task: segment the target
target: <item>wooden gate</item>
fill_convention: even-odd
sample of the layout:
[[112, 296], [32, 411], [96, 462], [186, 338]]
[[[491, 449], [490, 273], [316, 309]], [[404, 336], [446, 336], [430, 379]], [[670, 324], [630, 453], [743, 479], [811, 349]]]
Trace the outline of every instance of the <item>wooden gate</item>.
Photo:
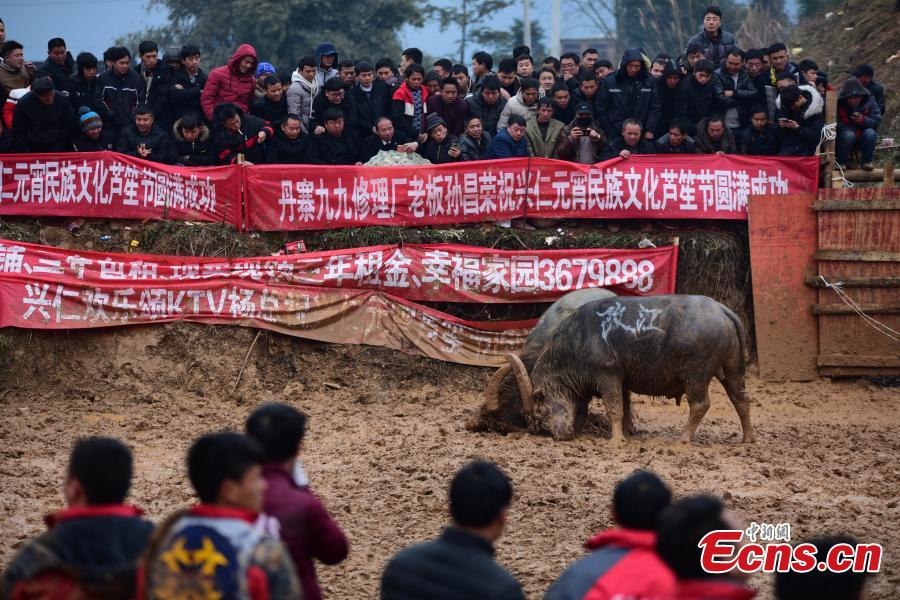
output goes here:
[[[900, 189], [882, 188], [820, 190], [817, 202], [812, 206], [817, 215], [818, 245], [814, 257], [817, 262], [817, 275], [806, 277], [806, 284], [817, 288], [817, 300], [812, 309], [818, 320], [818, 350], [817, 363], [820, 374], [828, 376], [857, 375], [900, 375], [900, 336], [893, 332], [900, 332]], [[869, 321], [860, 312], [878, 322]], [[840, 286], [837, 290], [828, 285]]]

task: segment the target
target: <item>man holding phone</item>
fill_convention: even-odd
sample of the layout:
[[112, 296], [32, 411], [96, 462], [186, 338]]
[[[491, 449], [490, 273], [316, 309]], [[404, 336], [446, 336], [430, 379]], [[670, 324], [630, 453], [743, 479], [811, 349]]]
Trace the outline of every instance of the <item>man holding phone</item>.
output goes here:
[[561, 132], [551, 157], [581, 164], [593, 164], [599, 161], [606, 143], [606, 135], [598, 122], [594, 120], [592, 106], [586, 102], [582, 102], [575, 106], [575, 119], [566, 127]]
[[876, 100], [869, 91], [859, 80], [852, 78], [845, 82], [839, 94], [837, 127], [836, 158], [841, 167], [845, 168], [848, 162], [850, 153], [855, 150], [859, 151], [863, 170], [868, 171], [874, 170], [874, 151], [877, 140], [877, 130], [883, 117]]

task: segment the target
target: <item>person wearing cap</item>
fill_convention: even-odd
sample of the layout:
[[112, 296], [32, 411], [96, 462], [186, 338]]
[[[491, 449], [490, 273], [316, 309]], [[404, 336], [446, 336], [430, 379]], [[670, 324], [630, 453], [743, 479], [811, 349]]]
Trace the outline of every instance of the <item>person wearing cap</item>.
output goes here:
[[375, 125], [380, 118], [388, 116], [390, 112], [391, 92], [386, 83], [375, 77], [375, 72], [371, 64], [367, 62], [359, 62], [354, 67], [356, 82], [350, 93], [356, 108], [356, 128], [361, 140], [365, 140], [375, 133]]
[[610, 141], [605, 148], [602, 159], [607, 160], [618, 157], [626, 159], [633, 155], [655, 154], [656, 150], [654, 144], [643, 137], [642, 125], [636, 118], [629, 118], [623, 124], [620, 135]]
[[134, 68], [144, 81], [144, 87], [137, 103], [147, 105], [151, 109], [155, 120], [166, 131], [172, 124], [164, 122], [169, 120], [166, 114], [168, 96], [168, 91], [171, 81], [171, 71], [167, 64], [160, 60], [158, 44], [153, 41], [146, 40], [139, 43], [138, 50], [140, 62]]
[[252, 106], [252, 102], [266, 95], [266, 89], [262, 81], [269, 75], [277, 75], [275, 67], [271, 63], [265, 62], [260, 62], [257, 66], [255, 72], [256, 85], [254, 89], [254, 96], [251, 102], [251, 108]]
[[324, 165], [361, 165], [362, 146], [357, 133], [354, 129], [348, 128], [342, 110], [336, 106], [331, 106], [321, 113], [324, 131], [320, 134], [311, 137], [307, 157], [309, 164]]
[[252, 101], [256, 82], [254, 74], [258, 60], [254, 47], [248, 44], [241, 44], [234, 52], [226, 65], [217, 67], [210, 72], [205, 85], [201, 94], [201, 104], [203, 112], [208, 122], [214, 122], [214, 111], [220, 104], [231, 103], [240, 108], [243, 113], [249, 112], [249, 108]]
[[5, 102], [11, 90], [26, 88], [30, 86], [35, 74], [34, 67], [28, 68], [29, 63], [24, 59], [24, 49], [22, 44], [13, 40], [7, 40], [0, 48], [0, 103]]
[[465, 119], [468, 115], [468, 104], [460, 97], [458, 81], [454, 78], [448, 77], [441, 81], [439, 93], [429, 98], [427, 102], [429, 115], [436, 114], [443, 119], [450, 134], [454, 136], [461, 136], [465, 126]]
[[882, 85], [874, 80], [874, 70], [869, 64], [860, 64], [849, 72], [854, 77], [870, 92], [883, 116], [886, 110], [885, 89]]
[[93, 54], [87, 52], [79, 53], [75, 60], [76, 72], [66, 83], [65, 93], [74, 110], [78, 112], [82, 106], [98, 114], [101, 120], [105, 120], [109, 114], [109, 110], [102, 100], [103, 87], [98, 76], [98, 60]]
[[111, 140], [117, 139], [120, 132], [123, 128], [131, 126], [135, 109], [138, 103], [138, 99], [144, 95], [144, 81], [139, 73], [129, 68], [131, 59], [130, 51], [124, 47], [111, 47], [104, 54], [104, 60], [109, 62], [110, 67], [98, 77], [101, 87], [101, 100], [107, 106], [108, 114], [103, 117], [105, 134]]
[[626, 119], [635, 118], [640, 121], [647, 139], [652, 139], [658, 124], [661, 110], [659, 97], [655, 80], [649, 73], [640, 48], [629, 48], [623, 54], [619, 68], [615, 74], [604, 79], [601, 91], [595, 102], [595, 112], [601, 124], [611, 137], [617, 135]]
[[176, 46], [169, 46], [164, 52], [162, 59], [163, 63], [168, 66], [171, 72], [173, 73], [181, 68], [180, 48]]
[[718, 66], [724, 62], [727, 55], [731, 50], [737, 47], [733, 34], [722, 29], [722, 14], [718, 6], [708, 6], [705, 10], [703, 17], [702, 31], [688, 40], [687, 46], [698, 45], [701, 49], [705, 59], [711, 61], [714, 65]]
[[65, 87], [75, 68], [75, 61], [71, 55], [67, 50], [65, 41], [60, 37], [49, 39], [48, 44], [47, 58], [37, 71], [35, 77], [50, 77], [56, 90], [61, 92], [65, 92]]
[[434, 164], [443, 164], [461, 161], [461, 144], [459, 138], [449, 133], [445, 120], [439, 115], [435, 113], [429, 113], [426, 119], [426, 126], [428, 134], [428, 140], [416, 150], [420, 155]]
[[845, 169], [852, 151], [859, 151], [863, 170], [873, 171], [874, 152], [877, 141], [877, 130], [881, 122], [882, 114], [871, 92], [857, 79], [851, 77], [844, 84], [838, 96], [837, 121], [836, 160]]
[[824, 101], [815, 89], [810, 91], [807, 86], [790, 85], [783, 89], [779, 95], [780, 105], [777, 122], [780, 130], [781, 148], [779, 155], [784, 156], [813, 156], [820, 139], [822, 129], [824, 125]]
[[580, 164], [593, 164], [600, 161], [606, 145], [607, 138], [599, 122], [593, 117], [592, 106], [585, 101], [575, 106], [575, 119], [563, 128], [553, 149], [551, 157]]
[[500, 82], [493, 74], [482, 79], [480, 87], [476, 90], [465, 100], [468, 105], [468, 111], [471, 116], [476, 116], [480, 119], [483, 130], [492, 134], [497, 131], [497, 126], [502, 112], [507, 102], [500, 92]]
[[487, 159], [510, 158], [522, 158], [530, 156], [527, 140], [525, 137], [525, 131], [527, 124], [526, 119], [517, 113], [509, 117], [506, 127], [498, 131], [492, 140], [485, 157]]
[[712, 79], [715, 68], [711, 61], [703, 59], [695, 64], [692, 74], [685, 79], [680, 85], [676, 95], [674, 116], [679, 118], [686, 119], [686, 124], [689, 128], [689, 134], [693, 136], [697, 134], [697, 123], [712, 114], [716, 106], [715, 88], [712, 83]]
[[322, 87], [326, 81], [334, 77], [338, 77], [338, 72], [335, 66], [338, 61], [338, 53], [336, 48], [331, 42], [321, 42], [315, 50], [316, 70], [316, 78], [318, 86]]
[[339, 108], [343, 116], [343, 124], [345, 129], [356, 131], [356, 106], [354, 100], [345, 90], [339, 77], [332, 77], [326, 81], [319, 93], [313, 100], [313, 133], [317, 135], [324, 133], [325, 129], [324, 117], [325, 111], [331, 108]]
[[207, 76], [200, 67], [201, 56], [199, 48], [193, 45], [185, 45], [179, 51], [179, 57], [180, 67], [173, 72], [171, 83], [168, 90], [168, 101], [170, 116], [175, 123], [186, 114], [191, 113], [202, 115], [201, 96], [207, 81]]
[[82, 106], [79, 110], [79, 122], [80, 134], [73, 142], [72, 147], [75, 152], [93, 152], [111, 150], [113, 149], [113, 144], [103, 138], [103, 123], [99, 114], [93, 111], [88, 106]]
[[47, 76], [35, 80], [31, 87], [31, 91], [18, 102], [14, 113], [12, 129], [15, 151], [25, 153], [41, 153], [62, 152], [69, 147], [72, 139], [76, 135], [78, 121], [77, 117], [66, 97], [54, 89], [52, 80]]
[[561, 134], [565, 128], [565, 124], [553, 118], [554, 110], [553, 101], [545, 97], [538, 100], [536, 115], [527, 121], [525, 135], [528, 142], [531, 155], [535, 157], [551, 158]]
[[519, 89], [515, 96], [511, 97], [501, 113], [497, 126], [499, 131], [504, 129], [507, 125], [509, 117], [513, 115], [521, 116], [525, 120], [533, 117], [537, 111], [537, 101], [539, 97], [539, 82], [535, 79], [526, 79], [522, 81]]

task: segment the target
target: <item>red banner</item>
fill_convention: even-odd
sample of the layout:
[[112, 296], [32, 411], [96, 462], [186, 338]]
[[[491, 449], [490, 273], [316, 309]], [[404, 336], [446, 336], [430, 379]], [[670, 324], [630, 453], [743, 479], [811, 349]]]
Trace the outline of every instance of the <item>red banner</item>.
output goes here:
[[96, 153], [0, 155], [0, 215], [57, 216], [132, 219], [157, 219], [226, 222], [238, 228], [241, 224], [241, 170], [235, 167], [185, 168], [158, 164], [111, 152]]
[[[677, 255], [677, 247], [617, 250], [601, 249], [571, 250], [501, 251], [476, 247], [443, 244], [370, 247], [301, 254], [246, 258], [222, 258], [129, 254], [63, 250], [47, 246], [0, 240], [0, 278], [35, 278], [40, 282], [52, 275], [51, 284], [62, 284], [81, 293], [94, 287], [116, 286], [124, 303], [141, 296], [143, 288], [160, 289], [168, 294], [194, 282], [260, 286], [269, 285], [378, 290], [411, 301], [491, 303], [552, 302], [569, 291], [602, 286], [622, 295], [646, 295], [674, 293]], [[133, 289], [134, 298], [126, 298], [123, 289]]]
[[373, 225], [416, 226], [503, 220], [515, 217], [584, 218], [746, 219], [747, 198], [757, 194], [788, 194], [816, 190], [818, 163], [816, 157], [749, 157], [729, 155], [696, 155], [684, 156], [652, 155], [613, 160], [589, 166], [547, 159], [513, 159], [415, 167], [363, 167], [251, 166], [246, 168], [246, 227], [255, 230], [289, 230], [322, 229]]

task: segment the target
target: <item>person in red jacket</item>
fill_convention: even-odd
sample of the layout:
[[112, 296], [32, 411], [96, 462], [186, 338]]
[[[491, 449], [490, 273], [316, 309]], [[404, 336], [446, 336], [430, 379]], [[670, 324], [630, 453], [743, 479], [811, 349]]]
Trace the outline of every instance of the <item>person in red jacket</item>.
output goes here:
[[656, 538], [654, 531], [661, 513], [671, 502], [671, 492], [657, 475], [640, 469], [616, 485], [613, 497], [613, 518], [618, 527], [598, 533], [584, 544], [592, 553], [571, 565], [548, 590], [544, 600], [608, 600], [614, 598], [662, 599], [670, 597], [675, 591], [675, 576], [657, 555], [654, 549]]
[[670, 600], [750, 600], [756, 595], [756, 591], [745, 586], [743, 581], [750, 576], [736, 569], [725, 575], [711, 574], [702, 567], [700, 542], [707, 533], [718, 530], [739, 530], [743, 529], [736, 516], [724, 507], [718, 498], [706, 494], [685, 498], [674, 503], [660, 515], [656, 533], [656, 552], [674, 573], [677, 579], [676, 591]]
[[246, 426], [248, 436], [256, 440], [263, 449], [266, 462], [262, 470], [267, 484], [263, 508], [266, 515], [277, 518], [280, 524], [280, 535], [292, 558], [302, 585], [305, 600], [318, 600], [323, 597], [317, 580], [314, 558], [330, 566], [341, 562], [348, 556], [348, 542], [343, 532], [311, 490], [300, 462], [299, 455], [307, 418], [305, 414], [282, 402], [262, 405], [249, 416]]
[[215, 68], [208, 75], [206, 84], [201, 95], [201, 105], [207, 120], [212, 123], [214, 109], [218, 104], [230, 102], [235, 104], [248, 114], [256, 85], [256, 79], [254, 75], [258, 61], [255, 49], [250, 44], [241, 44], [232, 56], [227, 65]]

